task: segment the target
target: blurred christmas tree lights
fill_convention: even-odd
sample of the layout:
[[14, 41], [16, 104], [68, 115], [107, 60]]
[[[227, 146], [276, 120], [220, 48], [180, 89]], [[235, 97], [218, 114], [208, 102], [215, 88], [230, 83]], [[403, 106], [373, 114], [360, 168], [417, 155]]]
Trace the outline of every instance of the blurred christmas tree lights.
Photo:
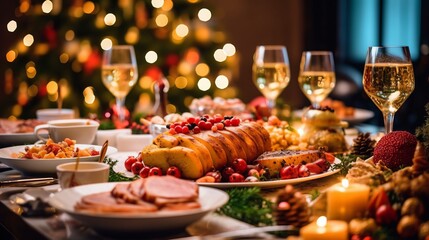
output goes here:
[[167, 112], [179, 112], [188, 111], [187, 107], [193, 98], [209, 95], [228, 98], [237, 96], [238, 90], [230, 83], [236, 73], [232, 70], [237, 62], [236, 50], [234, 44], [228, 43], [224, 32], [216, 28], [211, 11], [203, 1], [195, 0], [103, 0], [95, 1], [75, 0], [71, 1], [53, 0], [36, 1], [21, 0], [15, 12], [16, 18], [10, 20], [6, 26], [13, 38], [18, 39], [10, 48], [5, 57], [8, 64], [4, 70], [5, 82], [2, 94], [6, 95], [6, 103], [2, 112], [2, 117], [33, 118], [36, 110], [40, 108], [56, 107], [59, 89], [64, 99], [63, 107], [77, 108], [82, 116], [92, 113], [100, 114], [109, 108], [114, 99], [102, 83], [100, 73], [101, 58], [103, 51], [114, 45], [126, 44], [133, 45], [136, 51], [139, 74], [138, 83], [127, 96], [126, 105], [130, 111], [150, 113], [152, 105], [154, 82], [165, 75], [169, 83], [169, 87]]

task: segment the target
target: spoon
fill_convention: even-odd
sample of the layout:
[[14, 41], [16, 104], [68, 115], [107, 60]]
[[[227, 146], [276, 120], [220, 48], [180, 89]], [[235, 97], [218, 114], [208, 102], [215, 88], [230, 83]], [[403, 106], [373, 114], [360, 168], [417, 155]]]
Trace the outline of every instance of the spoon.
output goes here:
[[104, 159], [107, 151], [108, 145], [108, 141], [107, 139], [104, 143], [100, 152], [100, 156], [99, 161], [100, 163], [103, 162]]

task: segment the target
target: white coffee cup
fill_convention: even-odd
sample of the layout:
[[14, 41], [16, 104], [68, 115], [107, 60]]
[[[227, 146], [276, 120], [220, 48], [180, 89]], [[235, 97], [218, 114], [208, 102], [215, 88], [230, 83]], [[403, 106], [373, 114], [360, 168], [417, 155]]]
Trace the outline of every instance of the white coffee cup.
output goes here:
[[63, 119], [71, 119], [75, 118], [75, 111], [72, 109], [57, 109], [53, 108], [51, 109], [40, 109], [36, 111], [36, 115], [38, 120], [43, 121], [47, 121]]
[[93, 144], [99, 125], [97, 121], [86, 119], [66, 119], [64, 120], [54, 120], [50, 121], [46, 124], [39, 125], [35, 127], [34, 132], [35, 134], [40, 140], [47, 141], [47, 139], [40, 135], [40, 132], [44, 132], [47, 130], [50, 138], [55, 142], [59, 142], [64, 140], [65, 138], [69, 138], [76, 141], [77, 144]]
[[80, 162], [76, 170], [76, 162], [71, 163], [66, 163], [58, 165], [56, 168], [59, 184], [62, 189], [77, 186], [88, 184], [108, 182], [110, 164], [95, 162]]

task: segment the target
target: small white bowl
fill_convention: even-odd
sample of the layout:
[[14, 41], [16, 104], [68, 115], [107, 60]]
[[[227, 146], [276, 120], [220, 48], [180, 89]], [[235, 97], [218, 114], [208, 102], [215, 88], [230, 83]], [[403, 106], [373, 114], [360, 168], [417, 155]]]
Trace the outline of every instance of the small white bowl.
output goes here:
[[38, 120], [43, 121], [47, 121], [65, 119], [72, 119], [76, 117], [75, 111], [72, 109], [57, 109], [53, 108], [51, 109], [40, 109], [36, 111], [36, 115]]
[[95, 162], [80, 162], [76, 170], [76, 162], [71, 163], [67, 163], [61, 164], [56, 167], [59, 184], [62, 189], [77, 186], [96, 183], [103, 183], [108, 181], [110, 165], [105, 163]]
[[103, 145], [106, 140], [108, 140], [109, 144], [109, 146], [117, 147], [117, 135], [120, 134], [131, 134], [131, 129], [127, 128], [129, 129], [120, 129], [102, 130], [98, 130], [96, 134], [95, 143], [97, 145]]
[[118, 150], [119, 151], [123, 152], [124, 151], [135, 151], [139, 152], [140, 151], [146, 146], [152, 143], [154, 137], [150, 134], [135, 134], [125, 133], [121, 133], [116, 136], [116, 143]]

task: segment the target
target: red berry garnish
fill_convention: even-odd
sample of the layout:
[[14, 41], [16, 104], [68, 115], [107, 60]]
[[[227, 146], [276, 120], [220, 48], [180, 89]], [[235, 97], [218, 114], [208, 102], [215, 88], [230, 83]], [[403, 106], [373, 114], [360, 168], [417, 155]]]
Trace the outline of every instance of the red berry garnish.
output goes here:
[[209, 121], [205, 122], [204, 130], [205, 129], [206, 130], [210, 130], [212, 128], [213, 124], [210, 122]]
[[213, 132], [217, 132], [218, 130], [217, 126], [215, 125], [211, 127], [211, 129]]
[[245, 179], [243, 175], [239, 173], [234, 173], [230, 175], [229, 178], [229, 182], [244, 182]]
[[153, 176], [155, 175], [162, 176], [162, 172], [160, 168], [158, 167], [152, 167], [149, 172], [148, 176]]
[[147, 178], [149, 175], [150, 167], [146, 166], [145, 166], [140, 170], [139, 175], [141, 178]]
[[140, 171], [143, 167], [143, 163], [141, 162], [136, 161], [136, 162], [131, 165], [131, 172], [135, 174], [139, 174]]
[[177, 133], [174, 128], [171, 128], [169, 131], [169, 133], [173, 135]]
[[179, 169], [180, 168], [175, 167], [177, 166], [171, 166], [173, 167], [169, 167], [167, 170], [166, 175], [170, 175], [178, 178], [181, 178], [181, 173]]
[[182, 126], [175, 126], [174, 130], [178, 133], [182, 133]]
[[200, 127], [196, 126], [193, 128], [193, 133], [196, 134], [201, 132], [201, 131]]
[[131, 167], [136, 161], [137, 163], [137, 159], [133, 156], [128, 156], [128, 158], [126, 159], [124, 164], [127, 171], [131, 171]]
[[236, 171], [235, 172], [243, 174], [247, 169], [247, 163], [244, 159], [240, 158], [238, 158], [234, 160], [232, 164], [232, 168]]
[[218, 130], [220, 130], [224, 129], [224, 124], [220, 122], [216, 123], [216, 126]]
[[231, 120], [229, 119], [225, 119], [224, 122], [225, 126], [231, 126], [232, 124], [231, 125]]
[[213, 118], [209, 118], [207, 121], [213, 124], [215, 123], [215, 119]]
[[204, 130], [205, 128], [205, 123], [207, 122], [204, 121], [200, 121], [198, 124], [198, 126], [200, 130]]
[[189, 133], [189, 128], [187, 126], [183, 126], [182, 129], [182, 133], [186, 134]]
[[240, 123], [240, 119], [239, 118], [235, 118], [235, 117], [231, 119], [231, 124], [234, 126], [238, 126]]
[[189, 117], [187, 120], [187, 122], [193, 124], [191, 123], [195, 123], [196, 119], [195, 117]]
[[220, 122], [224, 119], [222, 115], [218, 114], [217, 113], [214, 117], [214, 119], [215, 123], [219, 123]]

